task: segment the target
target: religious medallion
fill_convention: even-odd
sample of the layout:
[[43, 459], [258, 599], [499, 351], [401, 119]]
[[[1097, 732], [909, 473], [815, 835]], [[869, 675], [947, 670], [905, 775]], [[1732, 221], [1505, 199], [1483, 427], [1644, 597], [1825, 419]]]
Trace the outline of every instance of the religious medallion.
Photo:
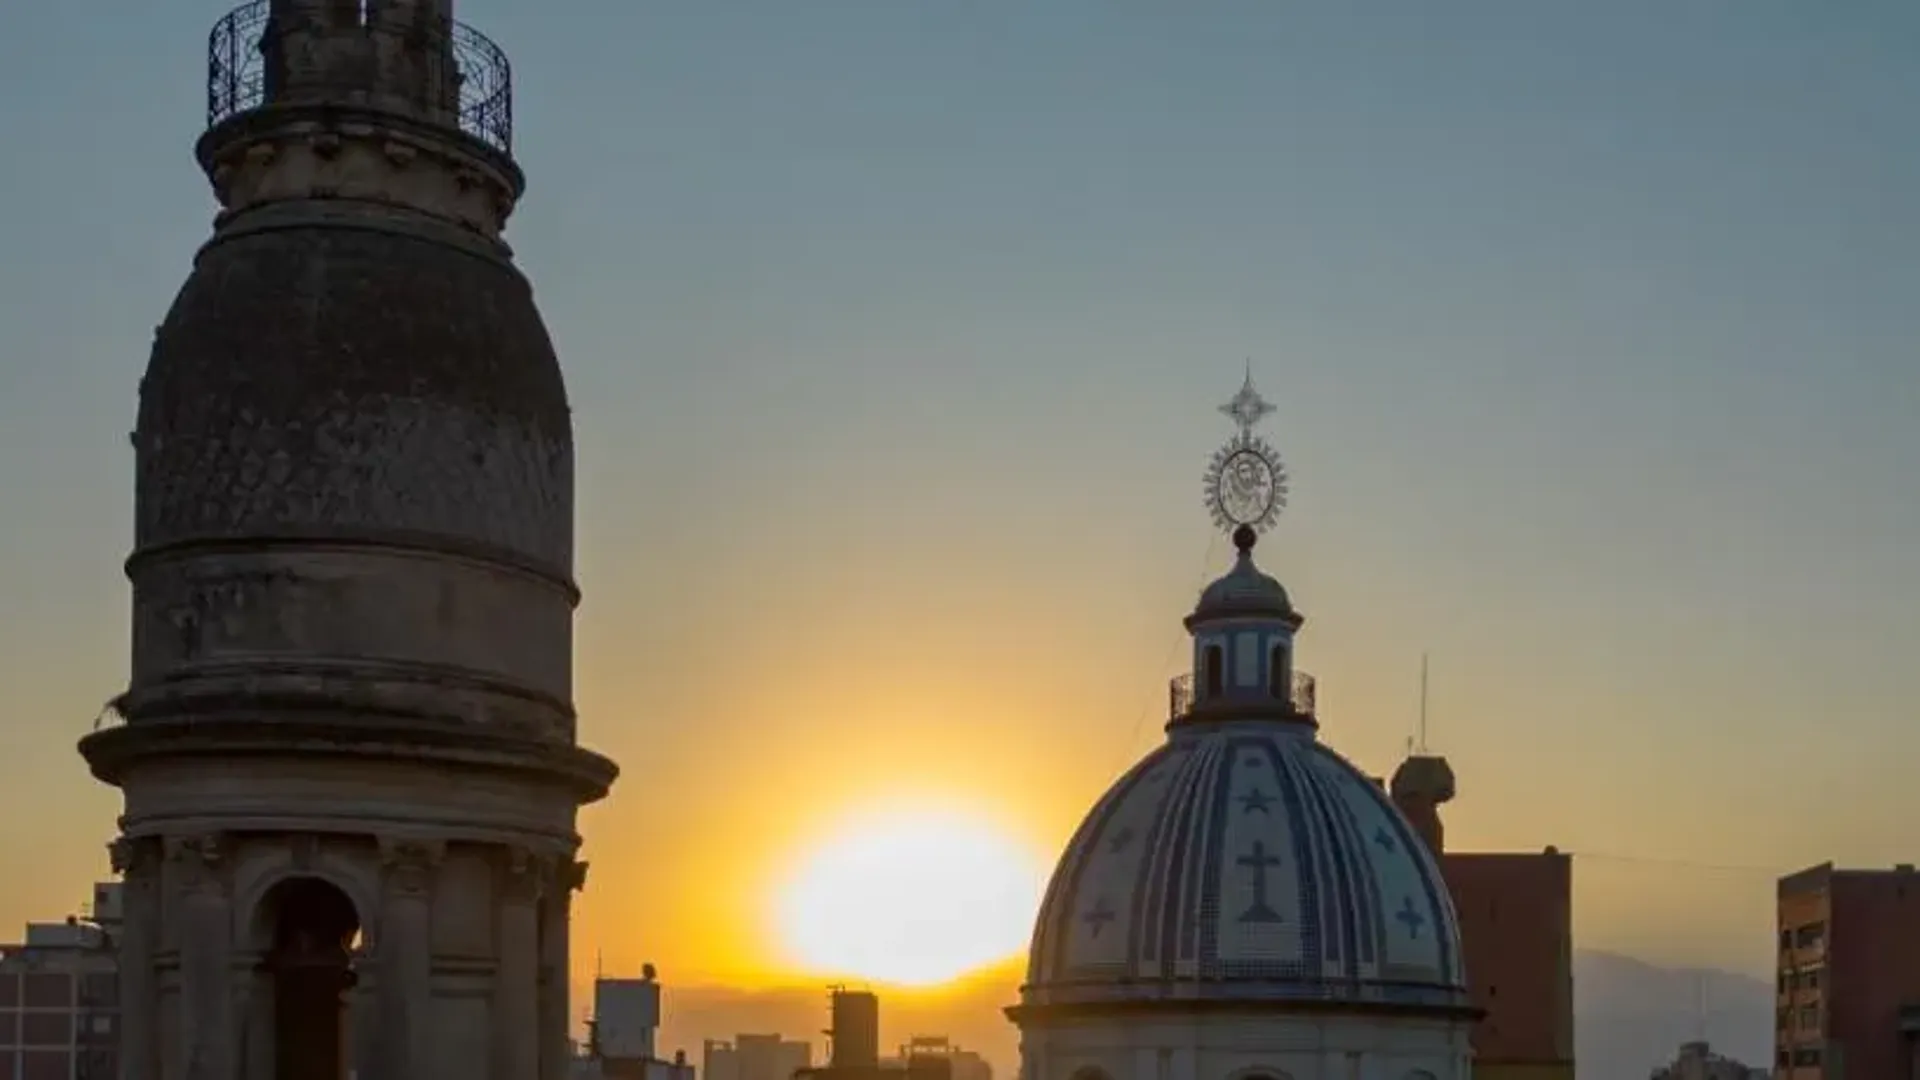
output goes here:
[[1278, 452], [1262, 437], [1251, 431], [1255, 423], [1275, 409], [1254, 390], [1249, 370], [1241, 390], [1219, 410], [1233, 420], [1241, 430], [1214, 454], [1205, 477], [1205, 496], [1215, 524], [1230, 532], [1243, 526], [1261, 531], [1272, 525], [1286, 505], [1287, 475]]

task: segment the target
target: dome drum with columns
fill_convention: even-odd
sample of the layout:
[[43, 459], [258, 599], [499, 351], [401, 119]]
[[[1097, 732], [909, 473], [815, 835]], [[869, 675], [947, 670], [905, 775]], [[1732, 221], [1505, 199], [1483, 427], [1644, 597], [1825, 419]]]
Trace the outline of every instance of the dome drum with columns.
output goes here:
[[1241, 424], [1240, 436], [1215, 461], [1209, 485], [1217, 516], [1233, 529], [1238, 555], [1233, 569], [1206, 588], [1185, 624], [1193, 639], [1193, 670], [1174, 683], [1166, 742], [1131, 769], [1100, 799], [1067, 846], [1038, 915], [1021, 1002], [1007, 1011], [1022, 1030], [1025, 1080], [1232, 1080], [1240, 1076], [1466, 1080], [1472, 1019], [1455, 915], [1438, 863], [1380, 785], [1319, 740], [1312, 680], [1294, 666], [1294, 637], [1305, 622], [1282, 586], [1253, 563], [1257, 528], [1271, 523], [1285, 494], [1278, 458], [1249, 429], [1265, 410], [1249, 382], [1227, 409]]

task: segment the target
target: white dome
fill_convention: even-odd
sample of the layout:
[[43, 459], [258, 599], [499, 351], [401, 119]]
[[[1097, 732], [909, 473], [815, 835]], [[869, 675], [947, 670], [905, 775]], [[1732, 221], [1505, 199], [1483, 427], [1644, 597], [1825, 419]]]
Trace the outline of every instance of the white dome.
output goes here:
[[1037, 922], [1022, 1005], [1041, 1006], [1131, 1002], [1288, 1004], [1318, 1011], [1350, 1005], [1366, 1011], [1461, 1012], [1467, 1001], [1457, 923], [1446, 886], [1430, 853], [1379, 785], [1319, 741], [1312, 723], [1273, 717], [1174, 722], [1168, 742], [1128, 772], [1093, 808], [1059, 864]]

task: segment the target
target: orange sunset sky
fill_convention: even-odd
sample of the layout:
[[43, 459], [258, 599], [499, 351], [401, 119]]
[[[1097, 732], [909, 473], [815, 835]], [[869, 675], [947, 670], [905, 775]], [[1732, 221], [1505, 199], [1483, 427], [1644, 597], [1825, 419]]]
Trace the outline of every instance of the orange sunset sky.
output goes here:
[[[1368, 13], [1342, 5], [897, 5], [872, 2], [552, 5], [466, 0], [459, 9], [514, 57], [518, 156], [531, 187], [509, 230], [567, 368], [579, 443], [577, 685], [582, 740], [624, 766], [613, 796], [582, 815], [590, 879], [577, 908], [575, 975], [658, 964], [670, 986], [815, 987], [836, 973], [803, 961], [779, 921], [797, 865], [875, 822], [936, 810], [997, 828], [1042, 873], [1103, 787], [1158, 738], [1186, 609], [1230, 554], [1199, 506], [1199, 472], [1230, 426], [1212, 410], [1238, 386], [1245, 356], [1277, 411], [1265, 428], [1296, 474], [1294, 505], [1259, 553], [1307, 616], [1298, 662], [1318, 678], [1323, 737], [1372, 773], [1390, 773], [1415, 725], [1420, 654], [1432, 654], [1430, 744], [1453, 761], [1462, 795], [1446, 810], [1452, 847], [1574, 851], [1577, 943], [1667, 962], [1767, 971], [1774, 874], [1826, 859], [1870, 865], [1920, 860], [1912, 659], [1919, 647], [1920, 315], [1920, 145], [1911, 137], [1920, 10], [1908, 3], [1687, 8], [1641, 0], [1581, 6], [1487, 3]], [[105, 867], [116, 798], [88, 777], [73, 745], [125, 679], [132, 461], [126, 438], [147, 347], [214, 209], [188, 150], [202, 122], [205, 32], [225, 3], [31, 6], [0, 35], [0, 251], [0, 645], [0, 933], [72, 910]], [[965, 1023], [1000, 1032], [1012, 976], [965, 1001]], [[894, 904], [900, 918], [974, 917], [933, 886]], [[935, 883], [949, 850], [936, 830], [906, 876]], [[1017, 952], [1026, 913], [987, 928]]]

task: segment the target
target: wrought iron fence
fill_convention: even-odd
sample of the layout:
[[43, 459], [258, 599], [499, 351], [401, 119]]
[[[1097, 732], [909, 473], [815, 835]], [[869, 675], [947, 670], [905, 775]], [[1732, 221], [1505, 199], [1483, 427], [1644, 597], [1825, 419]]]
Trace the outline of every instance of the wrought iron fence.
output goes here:
[[[209, 127], [267, 103], [267, 60], [261, 47], [270, 22], [271, 0], [249, 0], [216, 22], [208, 38], [207, 121]], [[503, 152], [511, 152], [513, 120], [511, 67], [505, 52], [487, 37], [463, 23], [452, 22], [447, 35], [458, 84], [457, 114], [460, 130]], [[370, 35], [404, 33], [364, 24], [360, 31]]]
[[[1169, 686], [1168, 718], [1172, 720], [1180, 719], [1193, 711], [1198, 701], [1193, 675], [1189, 673], [1170, 679]], [[1316, 682], [1309, 673], [1292, 672], [1289, 690], [1289, 703], [1296, 714], [1311, 717], [1316, 715]], [[1235, 699], [1236, 704], [1246, 699]]]
[[1195, 700], [1194, 677], [1190, 674], [1185, 674], [1174, 677], [1169, 683], [1169, 719], [1179, 719], [1191, 711]]

